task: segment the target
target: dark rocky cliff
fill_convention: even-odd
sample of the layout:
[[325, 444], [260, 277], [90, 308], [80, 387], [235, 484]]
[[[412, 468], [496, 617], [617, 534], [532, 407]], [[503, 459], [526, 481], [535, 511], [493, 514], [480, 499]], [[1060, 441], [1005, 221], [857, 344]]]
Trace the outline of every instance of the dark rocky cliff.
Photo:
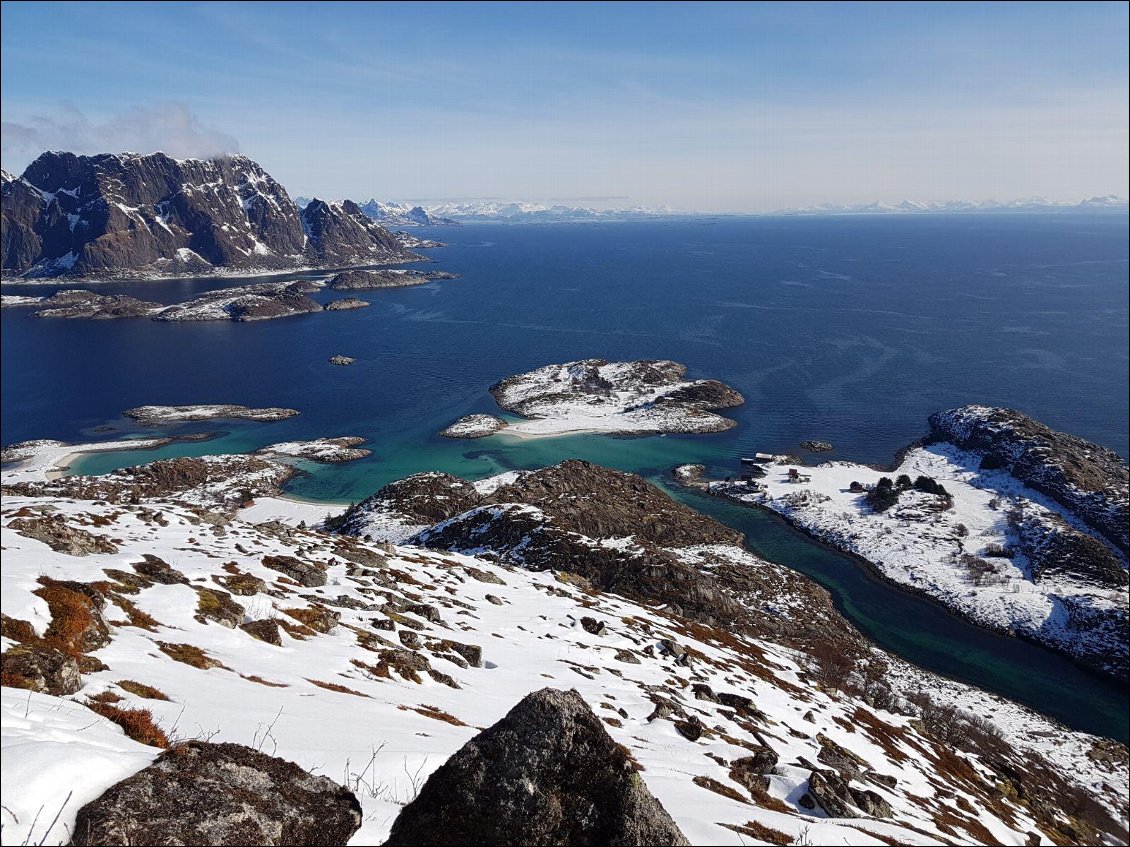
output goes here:
[[36, 277], [148, 274], [166, 275], [252, 269], [281, 270], [298, 267], [343, 264], [377, 264], [418, 259], [406, 250], [394, 236], [367, 219], [353, 203], [333, 205], [316, 200], [310, 213], [298, 209], [283, 187], [260, 166], [246, 156], [178, 160], [161, 153], [80, 155], [51, 151], [38, 157], [19, 178], [3, 175], [2, 266], [5, 275]]

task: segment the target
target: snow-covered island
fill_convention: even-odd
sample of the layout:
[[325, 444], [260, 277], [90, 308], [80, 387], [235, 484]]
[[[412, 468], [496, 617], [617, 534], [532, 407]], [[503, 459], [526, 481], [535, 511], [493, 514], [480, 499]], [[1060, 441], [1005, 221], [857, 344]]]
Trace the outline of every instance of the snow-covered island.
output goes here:
[[300, 458], [325, 463], [343, 463], [357, 460], [371, 455], [372, 451], [358, 446], [366, 442], [366, 438], [355, 436], [323, 438], [303, 441], [279, 442], [260, 449], [255, 454], [279, 459]]
[[[287, 470], [256, 456], [168, 459], [102, 476], [16, 482], [3, 473], [2, 536], [4, 838], [14, 843], [243, 843], [273, 843], [283, 821], [301, 844], [433, 843], [435, 821], [460, 828], [461, 843], [521, 843], [520, 833], [547, 833], [543, 843], [573, 843], [578, 823], [558, 810], [585, 807], [603, 823], [644, 833], [635, 843], [1019, 844], [1118, 843], [1126, 832], [1127, 768], [1124, 746], [1068, 729], [1008, 701], [923, 671], [873, 647], [839, 615], [827, 593], [800, 574], [743, 551], [741, 534], [672, 500], [640, 478], [579, 461], [472, 483], [442, 474], [417, 475], [382, 489], [383, 502], [425, 528], [396, 546], [310, 526], [308, 518], [265, 519], [257, 501], [272, 497]], [[488, 815], [470, 814], [485, 785], [492, 792]], [[585, 843], [603, 843], [589, 827]]]
[[354, 269], [338, 273], [328, 281], [327, 287], [332, 290], [364, 290], [406, 287], [425, 284], [431, 281], [457, 279], [457, 274], [441, 271], [423, 271], [411, 269]]
[[[716, 380], [684, 380], [686, 365], [666, 360], [611, 362], [599, 358], [546, 366], [499, 381], [489, 389], [500, 408], [527, 419], [507, 426], [507, 433], [530, 436], [544, 436], [578, 432], [595, 432], [613, 435], [647, 435], [667, 433], [706, 433], [722, 431], [735, 426], [735, 422], [711, 411], [741, 405], [745, 400], [736, 390]], [[450, 435], [465, 418], [443, 431], [453, 437], [475, 437], [479, 435]], [[468, 431], [484, 435], [490, 432], [467, 427]]]
[[278, 407], [258, 408], [228, 404], [198, 404], [172, 406], [150, 405], [132, 408], [123, 412], [123, 416], [147, 425], [170, 424], [217, 419], [244, 419], [262, 422], [282, 420], [299, 414], [298, 410]]
[[1050, 646], [1090, 667], [1123, 680], [1127, 679], [1128, 593], [1127, 555], [1117, 529], [1125, 530], [1127, 471], [1116, 456], [1103, 448], [1051, 430], [1014, 411], [973, 406], [933, 415], [931, 440], [905, 453], [899, 466], [887, 472], [842, 461], [803, 468], [775, 462], [762, 466], [763, 476], [748, 473], [728, 481], [703, 479], [701, 465], [676, 468], [677, 481], [736, 501], [773, 510], [817, 538], [864, 559], [891, 580], [927, 594], [976, 623]]
[[508, 425], [506, 421], [496, 416], [487, 414], [471, 414], [460, 418], [440, 432], [441, 436], [452, 438], [475, 438], [487, 436], [505, 429]]

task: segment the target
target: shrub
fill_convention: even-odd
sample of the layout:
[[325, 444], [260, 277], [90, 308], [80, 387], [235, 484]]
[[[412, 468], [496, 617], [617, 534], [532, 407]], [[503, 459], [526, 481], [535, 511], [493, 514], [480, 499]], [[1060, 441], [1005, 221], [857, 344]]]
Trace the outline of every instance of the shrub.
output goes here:
[[1012, 552], [1006, 547], [998, 543], [990, 543], [984, 548], [983, 555], [988, 557], [1003, 558], [1011, 558]]
[[914, 482], [914, 488], [919, 491], [926, 493], [942, 496], [948, 496], [947, 490], [939, 483], [930, 477], [923, 475], [919, 475]]
[[874, 488], [866, 495], [865, 500], [872, 510], [877, 513], [885, 511], [897, 503], [899, 495], [898, 490], [891, 487], [889, 478], [888, 485], [884, 486], [878, 485]]
[[155, 722], [152, 714], [149, 710], [120, 708], [103, 702], [89, 701], [86, 704], [89, 709], [120, 726], [128, 737], [140, 743], [164, 749], [170, 746], [168, 737]]
[[912, 485], [910, 477], [906, 474], [902, 474], [897, 477], [896, 486], [900, 489], [909, 489]]

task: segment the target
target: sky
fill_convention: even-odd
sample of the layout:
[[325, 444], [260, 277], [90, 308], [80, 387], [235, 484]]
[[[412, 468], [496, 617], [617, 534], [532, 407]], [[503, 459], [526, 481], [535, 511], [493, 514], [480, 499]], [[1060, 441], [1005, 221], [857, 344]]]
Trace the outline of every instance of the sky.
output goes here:
[[17, 174], [43, 149], [67, 149], [79, 153], [162, 150], [179, 157], [241, 152], [258, 161], [295, 195], [392, 200], [516, 199], [602, 207], [667, 206], [689, 210], [747, 212], [829, 203], [1011, 199], [1034, 196], [1073, 201], [1096, 195], [1129, 195], [1128, 3], [471, 3], [3, 3], [0, 24], [2, 167]]

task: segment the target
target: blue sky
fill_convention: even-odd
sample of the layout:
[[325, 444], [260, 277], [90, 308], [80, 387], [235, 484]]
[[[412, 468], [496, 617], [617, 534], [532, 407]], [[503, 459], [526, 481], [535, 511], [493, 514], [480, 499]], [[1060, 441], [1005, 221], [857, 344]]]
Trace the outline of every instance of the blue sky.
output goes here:
[[382, 199], [482, 198], [527, 199], [606, 198], [590, 205], [659, 205], [725, 211], [758, 211], [808, 203], [1010, 198], [1034, 195], [1065, 199], [1129, 191], [1127, 3], [881, 4], [526, 4], [4, 3], [0, 30], [4, 168], [18, 172], [42, 149], [167, 151], [179, 156], [238, 150], [256, 158], [295, 194]]

